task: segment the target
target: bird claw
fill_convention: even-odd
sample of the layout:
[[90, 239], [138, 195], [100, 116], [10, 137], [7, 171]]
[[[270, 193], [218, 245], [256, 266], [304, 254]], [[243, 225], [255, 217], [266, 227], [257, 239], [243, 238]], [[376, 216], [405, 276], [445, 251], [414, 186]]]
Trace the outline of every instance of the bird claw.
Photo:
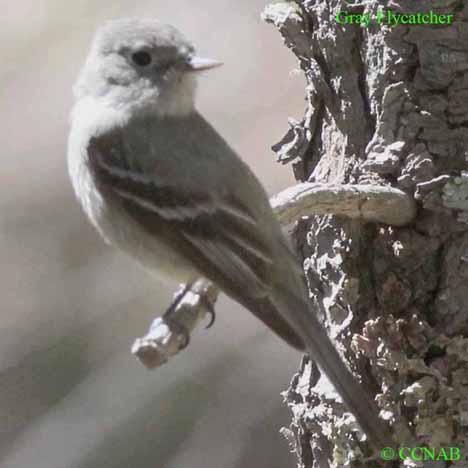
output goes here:
[[215, 310], [213, 305], [210, 301], [205, 298], [201, 298], [206, 308], [208, 313], [210, 316], [210, 320], [208, 324], [205, 328], [206, 329], [207, 329], [211, 328], [215, 321], [216, 317], [216, 315]]

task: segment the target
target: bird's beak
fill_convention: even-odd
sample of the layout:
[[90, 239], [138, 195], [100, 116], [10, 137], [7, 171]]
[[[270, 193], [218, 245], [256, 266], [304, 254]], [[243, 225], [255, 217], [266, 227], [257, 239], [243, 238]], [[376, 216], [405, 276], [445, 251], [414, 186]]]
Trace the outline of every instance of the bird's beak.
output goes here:
[[205, 58], [193, 56], [188, 59], [187, 64], [187, 70], [190, 71], [195, 72], [207, 70], [221, 66], [224, 63], [213, 59]]

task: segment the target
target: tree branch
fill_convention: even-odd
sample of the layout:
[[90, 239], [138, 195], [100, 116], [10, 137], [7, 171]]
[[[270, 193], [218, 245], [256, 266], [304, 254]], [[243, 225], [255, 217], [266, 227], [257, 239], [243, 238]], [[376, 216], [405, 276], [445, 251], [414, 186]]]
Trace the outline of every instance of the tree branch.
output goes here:
[[172, 303], [164, 315], [155, 319], [146, 335], [135, 340], [131, 350], [134, 355], [149, 369], [153, 369], [159, 367], [188, 345], [191, 333], [204, 319], [207, 313], [211, 313], [220, 291], [211, 283], [204, 279], [199, 279], [188, 287], [184, 285], [176, 292]]
[[366, 222], [375, 222], [398, 226], [406, 225], [413, 220], [416, 214], [416, 205], [413, 199], [403, 191], [390, 187], [371, 185], [348, 185], [313, 183], [306, 182], [291, 187], [279, 193], [271, 199], [271, 204], [279, 218], [281, 224], [285, 226], [290, 225], [303, 216], [334, 214], [354, 219], [360, 219]]

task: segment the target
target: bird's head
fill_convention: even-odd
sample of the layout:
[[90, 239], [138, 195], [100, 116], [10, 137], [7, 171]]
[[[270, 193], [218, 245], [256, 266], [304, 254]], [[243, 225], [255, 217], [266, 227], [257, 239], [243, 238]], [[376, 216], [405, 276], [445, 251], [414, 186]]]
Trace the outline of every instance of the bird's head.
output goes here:
[[196, 57], [194, 48], [176, 28], [154, 20], [144, 19], [111, 20], [97, 31], [87, 60], [74, 89], [77, 99], [88, 97], [104, 100], [108, 105], [125, 109], [148, 110], [164, 116], [189, 114], [194, 108], [197, 72], [210, 69], [222, 65], [218, 61]]

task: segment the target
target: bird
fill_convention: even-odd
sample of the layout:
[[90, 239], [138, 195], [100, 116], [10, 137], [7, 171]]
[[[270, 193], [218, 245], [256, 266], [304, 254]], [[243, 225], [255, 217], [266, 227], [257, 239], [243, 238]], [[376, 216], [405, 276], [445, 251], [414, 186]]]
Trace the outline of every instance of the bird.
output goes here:
[[288, 344], [302, 352], [308, 352], [327, 376], [374, 446], [378, 448], [389, 446], [391, 433], [378, 415], [379, 409], [344, 363], [310, 305], [303, 269], [271, 208], [267, 194], [255, 175], [211, 124], [197, 111], [195, 103], [198, 74], [220, 66], [222, 62], [197, 56], [193, 45], [177, 28], [150, 18], [128, 18], [108, 21], [97, 30], [87, 58], [74, 87], [75, 102], [72, 110], [67, 156], [69, 173], [75, 193], [87, 216], [106, 242], [121, 249], [157, 275], [187, 284], [198, 278], [206, 278], [252, 313]]

